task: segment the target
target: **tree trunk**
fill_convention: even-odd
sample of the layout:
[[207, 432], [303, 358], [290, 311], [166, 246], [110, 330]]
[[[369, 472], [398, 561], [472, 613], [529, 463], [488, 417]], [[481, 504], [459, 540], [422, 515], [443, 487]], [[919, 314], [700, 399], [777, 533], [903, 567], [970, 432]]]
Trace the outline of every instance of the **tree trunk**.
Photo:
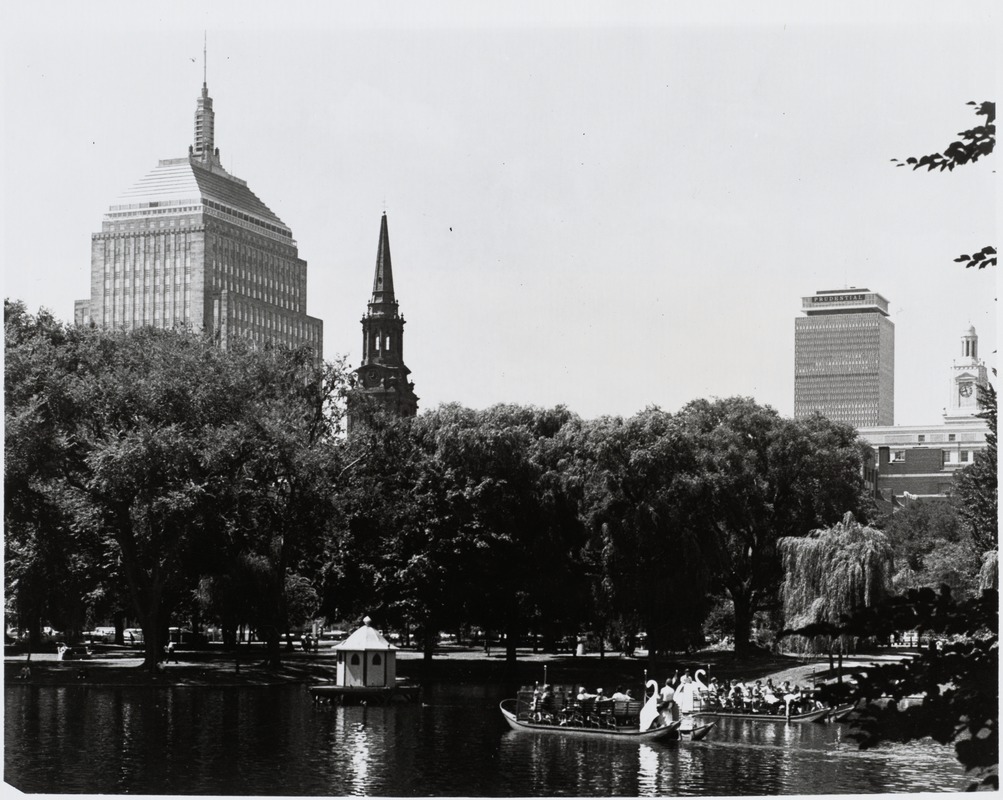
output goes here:
[[731, 592], [734, 609], [734, 649], [736, 654], [748, 653], [751, 648], [750, 643], [751, 629], [753, 613], [751, 600], [745, 592], [736, 592]]
[[506, 663], [513, 666], [517, 661], [518, 627], [518, 623], [514, 620], [510, 620], [506, 628], [505, 639], [506, 637]]
[[434, 653], [435, 638], [436, 637], [432, 627], [426, 624], [422, 632], [423, 666], [426, 675], [431, 665]]
[[281, 664], [280, 630], [278, 626], [274, 625], [270, 625], [266, 627], [266, 666], [273, 669], [278, 668]]
[[156, 671], [163, 655], [161, 641], [162, 635], [159, 617], [159, 608], [154, 608], [146, 611], [140, 618], [140, 624], [143, 632], [144, 646], [144, 660], [142, 667], [152, 672]]

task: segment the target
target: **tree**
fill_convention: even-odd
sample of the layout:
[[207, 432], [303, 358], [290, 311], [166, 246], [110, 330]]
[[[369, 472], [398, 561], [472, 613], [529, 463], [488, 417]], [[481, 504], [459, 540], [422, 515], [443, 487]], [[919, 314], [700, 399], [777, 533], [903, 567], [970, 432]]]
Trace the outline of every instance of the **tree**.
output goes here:
[[998, 546], [998, 496], [997, 413], [997, 398], [995, 389], [991, 384], [979, 389], [980, 417], [986, 420], [988, 427], [985, 449], [977, 452], [972, 464], [960, 471], [956, 477], [955, 487], [958, 512], [970, 528], [975, 545], [980, 552], [996, 550]]
[[[929, 636], [930, 644], [919, 656], [867, 668], [855, 673], [851, 682], [821, 688], [822, 700], [859, 702], [853, 735], [864, 749], [886, 741], [909, 741], [930, 736], [940, 743], [954, 743], [958, 760], [977, 780], [969, 788], [990, 787], [998, 790], [998, 712], [999, 708], [998, 615], [999, 598], [995, 590], [984, 591], [980, 597], [958, 602], [946, 586], [938, 592], [924, 587], [859, 610], [836, 625], [820, 623], [784, 633], [805, 636], [887, 636], [910, 629]], [[898, 703], [901, 699], [922, 694], [922, 703], [899, 708]]]
[[[840, 522], [830, 528], [815, 530], [803, 537], [785, 537], [778, 542], [783, 563], [784, 577], [781, 592], [785, 622], [788, 627], [800, 627], [819, 622], [835, 623], [861, 608], [872, 606], [889, 595], [893, 560], [892, 548], [885, 534], [873, 528], [863, 526], [848, 512]], [[818, 650], [820, 642], [804, 642], [806, 650]]]
[[[912, 165], [913, 171], [925, 166], [928, 170], [953, 171], [955, 167], [976, 162], [982, 157], [992, 153], [995, 145], [995, 103], [990, 101], [979, 103], [970, 100], [966, 105], [975, 106], [976, 116], [986, 117], [983, 124], [958, 133], [960, 139], [953, 142], [940, 152], [917, 157], [909, 157], [904, 160], [892, 159], [896, 166]], [[964, 263], [967, 268], [976, 267], [980, 269], [987, 267], [995, 267], [997, 263], [996, 248], [990, 245], [970, 254], [963, 254], [953, 260], [958, 263]]]
[[[6, 321], [6, 418], [14, 423], [7, 432], [6, 476], [10, 485], [17, 467], [17, 496], [58, 509], [62, 521], [43, 530], [46, 537], [75, 552], [105, 554], [128, 589], [132, 610], [144, 630], [147, 668], [155, 667], [172, 610], [189, 602], [201, 574], [224, 571], [227, 557], [262, 551], [276, 563], [274, 603], [282, 613], [281, 589], [291, 548], [317, 518], [317, 501], [330, 491], [317, 450], [303, 435], [310, 430], [333, 430], [327, 402], [336, 380], [320, 381], [313, 375], [310, 354], [233, 346], [224, 351], [203, 338], [184, 333], [144, 329], [127, 333], [76, 328], [49, 332], [13, 309]], [[31, 533], [22, 514], [7, 519], [17, 541]], [[80, 589], [68, 582], [48, 587], [80, 604]]]
[[684, 524], [686, 509], [683, 481], [692, 460], [692, 449], [683, 426], [671, 415], [654, 407], [625, 420], [617, 417], [599, 419], [582, 427], [573, 470], [584, 484], [582, 512], [590, 537], [585, 553], [594, 585], [593, 622], [608, 630], [628, 634], [646, 631], [651, 657], [670, 648], [682, 648], [698, 642], [708, 603], [708, 576], [697, 530]]
[[849, 511], [859, 515], [862, 504], [861, 453], [852, 427], [832, 422], [817, 414], [802, 420], [783, 419], [772, 408], [760, 406], [747, 397], [711, 401], [691, 401], [678, 415], [694, 445], [694, 466], [683, 485], [688, 495], [688, 525], [707, 541], [701, 551], [706, 552], [715, 583], [734, 603], [736, 652], [748, 650], [753, 614], [775, 599], [782, 576], [776, 542], [783, 537], [802, 536]]
[[956, 597], [968, 596], [977, 588], [973, 576], [979, 565], [980, 553], [975, 546], [970, 532], [953, 500], [926, 500], [920, 499], [893, 511], [878, 525], [885, 533], [894, 552], [895, 570], [893, 585], [896, 591], [927, 586], [935, 588], [943, 584], [950, 586]]

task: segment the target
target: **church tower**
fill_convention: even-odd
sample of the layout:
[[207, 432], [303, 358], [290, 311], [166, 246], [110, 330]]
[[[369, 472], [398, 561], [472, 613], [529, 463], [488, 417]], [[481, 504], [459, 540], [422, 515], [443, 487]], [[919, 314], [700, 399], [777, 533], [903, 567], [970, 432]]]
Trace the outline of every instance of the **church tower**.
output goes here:
[[945, 421], [969, 419], [980, 412], [978, 401], [978, 387], [987, 385], [988, 381], [987, 369], [984, 362], [978, 357], [978, 336], [973, 325], [962, 334], [960, 342], [960, 358], [955, 359], [950, 370], [948, 405], [945, 410]]
[[349, 431], [368, 413], [381, 410], [406, 417], [416, 416], [418, 398], [414, 392], [414, 384], [408, 380], [409, 370], [403, 361], [403, 331], [406, 320], [400, 315], [394, 292], [392, 265], [386, 214], [384, 212], [381, 223], [372, 295], [366, 313], [361, 320], [363, 336], [362, 360], [355, 372], [358, 377], [358, 392], [350, 404], [348, 424]]

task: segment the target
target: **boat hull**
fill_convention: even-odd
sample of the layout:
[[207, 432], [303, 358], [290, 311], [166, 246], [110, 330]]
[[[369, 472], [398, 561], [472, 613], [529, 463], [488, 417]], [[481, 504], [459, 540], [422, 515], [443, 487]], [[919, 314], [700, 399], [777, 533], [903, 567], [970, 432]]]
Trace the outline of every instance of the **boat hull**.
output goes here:
[[788, 716], [757, 713], [747, 713], [710, 710], [694, 711], [693, 717], [706, 718], [750, 720], [761, 722], [784, 723], [824, 722], [832, 710], [828, 707], [801, 714]]
[[610, 728], [580, 727], [550, 724], [543, 724], [520, 720], [511, 708], [515, 704], [516, 700], [506, 700], [501, 703], [499, 707], [505, 720], [512, 730], [537, 734], [579, 737], [584, 738], [640, 742], [679, 738], [679, 721], [652, 730], [642, 731], [635, 727], [629, 728]]

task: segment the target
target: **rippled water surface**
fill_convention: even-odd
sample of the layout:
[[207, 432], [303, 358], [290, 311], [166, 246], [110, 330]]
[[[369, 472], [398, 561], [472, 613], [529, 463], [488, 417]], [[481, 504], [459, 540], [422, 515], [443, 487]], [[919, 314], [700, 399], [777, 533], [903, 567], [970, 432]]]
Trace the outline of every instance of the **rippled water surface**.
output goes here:
[[355, 707], [314, 706], [305, 687], [234, 689], [217, 688], [5, 687], [5, 781], [27, 792], [110, 794], [188, 794], [550, 796], [754, 795], [931, 791], [958, 791], [967, 783], [949, 748], [926, 742], [861, 752], [847, 738], [845, 725], [790, 725], [723, 720], [705, 742], [689, 744], [594, 741], [511, 732], [496, 707], [506, 690], [497, 685], [435, 686], [427, 688], [423, 704]]

